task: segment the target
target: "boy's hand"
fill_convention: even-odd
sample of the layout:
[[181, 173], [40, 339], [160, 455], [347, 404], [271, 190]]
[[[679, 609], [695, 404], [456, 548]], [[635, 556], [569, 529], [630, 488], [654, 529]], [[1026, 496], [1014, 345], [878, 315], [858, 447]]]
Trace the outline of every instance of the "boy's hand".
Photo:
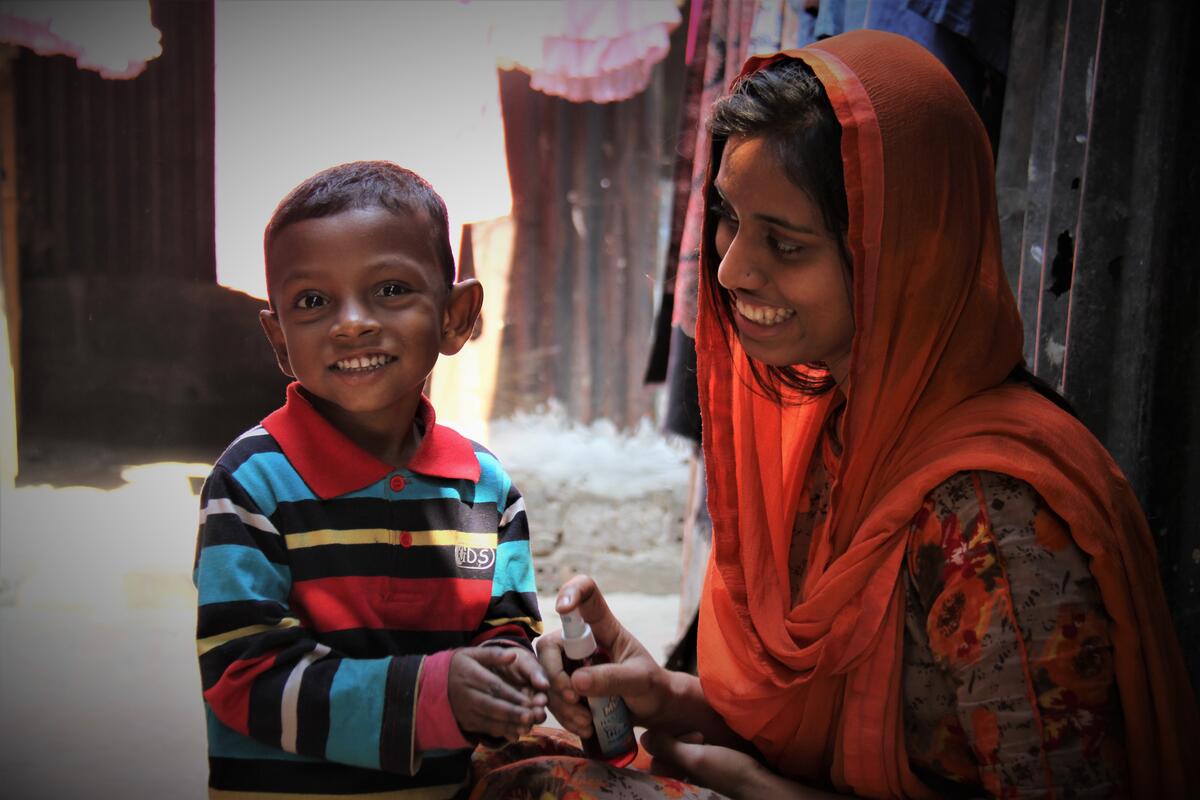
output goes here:
[[[493, 668], [510, 686], [521, 690], [536, 708], [545, 708], [547, 701], [547, 693], [550, 687], [549, 680], [536, 656], [531, 652], [520, 647], [498, 648], [494, 647], [486, 649], [502, 649], [502, 651], [511, 652], [514, 656], [510, 662]], [[544, 716], [538, 722], [545, 720]]]
[[525, 649], [514, 647], [474, 647], [457, 650], [451, 661], [448, 678], [448, 697], [456, 720], [462, 730], [512, 740], [529, 732], [533, 725], [545, 721], [546, 691], [550, 686], [536, 658]]

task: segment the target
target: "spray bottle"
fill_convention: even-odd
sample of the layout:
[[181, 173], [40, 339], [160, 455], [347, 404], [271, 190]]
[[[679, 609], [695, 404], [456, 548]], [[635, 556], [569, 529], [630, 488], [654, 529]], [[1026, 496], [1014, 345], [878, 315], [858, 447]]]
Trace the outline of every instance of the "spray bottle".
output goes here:
[[[593, 735], [582, 740], [584, 749], [589, 757], [620, 767], [628, 765], [637, 754], [638, 748], [627, 707], [619, 695], [583, 698], [580, 702], [590, 707], [593, 721]], [[563, 628], [564, 668], [569, 675], [581, 667], [609, 663], [609, 655], [597, 646], [590, 626], [582, 620], [577, 611], [561, 614]]]

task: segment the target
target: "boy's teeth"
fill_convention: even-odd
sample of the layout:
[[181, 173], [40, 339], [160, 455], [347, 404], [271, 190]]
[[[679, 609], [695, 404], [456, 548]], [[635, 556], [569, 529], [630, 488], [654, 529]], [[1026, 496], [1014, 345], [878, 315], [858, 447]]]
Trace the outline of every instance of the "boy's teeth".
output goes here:
[[773, 325], [781, 323], [791, 318], [796, 312], [792, 309], [758, 306], [751, 306], [739, 299], [736, 301], [736, 308], [742, 315], [759, 324], [766, 325]]
[[380, 366], [389, 360], [387, 356], [381, 355], [374, 355], [367, 357], [356, 357], [348, 359], [344, 359], [336, 362], [336, 367], [341, 370], [364, 369]]

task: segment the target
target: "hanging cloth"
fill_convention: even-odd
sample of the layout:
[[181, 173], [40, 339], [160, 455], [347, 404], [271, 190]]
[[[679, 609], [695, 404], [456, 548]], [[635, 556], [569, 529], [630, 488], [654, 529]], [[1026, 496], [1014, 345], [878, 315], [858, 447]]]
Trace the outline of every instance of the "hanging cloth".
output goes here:
[[[606, 103], [628, 99], [647, 88], [655, 65], [664, 59], [670, 47], [670, 33], [682, 20], [674, 0], [566, 0], [554, 3], [502, 4], [495, 7], [495, 44], [502, 66], [519, 68], [529, 72], [533, 89], [574, 102]], [[486, 3], [480, 3], [481, 10], [491, 12]]]
[[23, 46], [42, 56], [64, 55], [75, 58], [79, 68], [97, 72], [105, 79], [132, 79], [144, 72], [147, 62], [161, 55], [161, 33], [152, 25], [149, 0], [60, 0], [54, 3], [16, 0], [4, 3], [0, 11], [0, 43]]

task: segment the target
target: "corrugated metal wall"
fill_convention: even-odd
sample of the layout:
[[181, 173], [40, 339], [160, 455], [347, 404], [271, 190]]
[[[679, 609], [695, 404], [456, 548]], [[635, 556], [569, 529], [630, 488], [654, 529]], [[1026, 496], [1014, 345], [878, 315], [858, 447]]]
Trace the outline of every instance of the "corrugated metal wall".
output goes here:
[[652, 81], [650, 89], [626, 101], [606, 104], [572, 103], [531, 90], [526, 73], [501, 72], [501, 94], [509, 172], [513, 191], [514, 245], [494, 415], [500, 416], [553, 399], [562, 402], [570, 418], [587, 423], [602, 417], [626, 428], [652, 413], [653, 390], [643, 385], [642, 374], [649, 345], [660, 248], [662, 145], [662, 81]]
[[151, 19], [162, 34], [163, 55], [148, 63], [145, 72], [133, 80], [105, 80], [65, 57], [45, 58], [26, 51], [14, 62], [20, 175], [20, 261], [23, 280], [96, 274], [215, 280], [213, 173], [213, 8], [211, 2], [153, 2]]
[[234, 435], [278, 405], [284, 382], [256, 323], [261, 301], [215, 284], [214, 211], [214, 36], [212, 0], [189, 2], [154, 0], [151, 18], [162, 34], [163, 53], [132, 81], [111, 81], [77, 68], [72, 59], [22, 53], [13, 64], [18, 147], [20, 290], [22, 313], [19, 474], [20, 480], [62, 480], [61, 465], [135, 458], [213, 458]]
[[1026, 360], [1037, 374], [1061, 388], [1085, 422], [1109, 448], [1139, 494], [1157, 540], [1165, 585], [1195, 683], [1200, 684], [1200, 382], [1200, 229], [1194, 221], [1200, 202], [1200, 172], [1193, 148], [1200, 139], [1196, 110], [1200, 72], [1195, 41], [1200, 29], [1194, 4], [1119, 0], [1020, 0], [1017, 4], [997, 174], [1005, 262], [1026, 326]]

